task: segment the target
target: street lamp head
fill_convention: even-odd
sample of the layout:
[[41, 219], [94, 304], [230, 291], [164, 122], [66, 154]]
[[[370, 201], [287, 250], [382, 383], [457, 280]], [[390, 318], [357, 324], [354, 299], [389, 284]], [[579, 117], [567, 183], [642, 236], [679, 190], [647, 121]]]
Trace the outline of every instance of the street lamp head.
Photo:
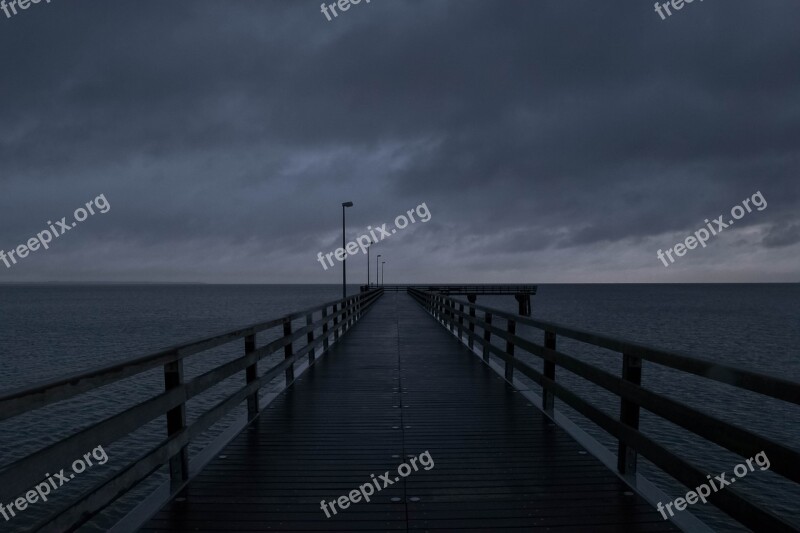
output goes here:
[[342, 206], [345, 207], [351, 207], [353, 206], [353, 202], [349, 201], [350, 202], [346, 202], [342, 203]]

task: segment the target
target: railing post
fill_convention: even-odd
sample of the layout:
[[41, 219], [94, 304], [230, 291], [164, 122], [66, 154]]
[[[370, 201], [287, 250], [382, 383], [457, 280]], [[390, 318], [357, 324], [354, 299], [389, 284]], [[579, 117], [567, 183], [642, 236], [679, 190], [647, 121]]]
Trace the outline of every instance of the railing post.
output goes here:
[[[175, 456], [171, 457], [169, 462], [170, 478], [170, 483], [173, 490], [188, 479], [189, 470], [188, 465], [188, 449], [185, 445]], [[185, 401], [181, 404], [167, 411], [166, 416], [168, 437], [172, 437], [185, 429], [186, 425], [186, 412]], [[164, 375], [165, 391], [169, 391], [182, 385], [184, 376], [183, 359], [164, 364]]]
[[489, 348], [491, 339], [491, 331], [490, 327], [492, 323], [492, 314], [487, 311], [484, 318], [487, 325], [484, 328], [484, 333], [483, 360], [488, 363], [490, 360], [490, 352]]
[[[288, 387], [294, 380], [294, 362], [287, 367], [285, 371], [286, 387]], [[283, 332], [284, 338], [292, 336], [292, 323], [291, 318], [283, 321]], [[293, 356], [293, 343], [290, 342], [284, 346], [285, 361]]]
[[[308, 353], [308, 360], [309, 366], [313, 364], [315, 359], [315, 348], [311, 348]], [[307, 334], [307, 343], [310, 347], [314, 340], [314, 331], [312, 328]], [[313, 322], [313, 312], [306, 316], [306, 325], [311, 326]]]
[[[513, 382], [514, 360], [514, 348], [515, 346], [513, 340], [509, 338], [506, 342], [506, 355], [508, 356], [505, 367], [505, 379], [510, 382]], [[512, 336], [515, 335], [516, 329], [516, 322], [509, 318], [507, 321], [507, 333]]]
[[334, 338], [334, 342], [338, 341], [340, 335], [339, 330], [339, 320], [340, 318], [338, 314], [339, 308], [338, 310], [339, 304], [333, 304], [333, 316]]
[[347, 329], [349, 330], [352, 326], [354, 322], [355, 300], [350, 299], [346, 304], [347, 314], [348, 319], [347, 322]]
[[463, 303], [459, 303], [459, 312], [460, 312], [458, 320], [458, 335], [459, 341], [461, 341], [463, 336], [463, 312], [464, 308]]
[[474, 347], [474, 339], [475, 325], [474, 320], [476, 316], [475, 309], [474, 305], [470, 304], [469, 314], [470, 318], [469, 327], [468, 326], [469, 331], [468, 346], [471, 351]]
[[[258, 414], [260, 409], [259, 400], [259, 390], [257, 389], [250, 395], [247, 398], [248, 420], [254, 419]], [[257, 380], [258, 376], [257, 367], [257, 361], [246, 367], [246, 384], [249, 384]], [[247, 356], [256, 351], [256, 335], [254, 334], [245, 337], [245, 355]]]
[[451, 333], [455, 333], [457, 328], [455, 321], [455, 304], [453, 300], [448, 298], [448, 315], [449, 329]]
[[[636, 450], [624, 443], [620, 439], [618, 451], [618, 469], [621, 474], [628, 476], [635, 476], [637, 468], [637, 455]], [[637, 386], [641, 385], [642, 366], [642, 362], [640, 358], [627, 354], [623, 354], [623, 358], [622, 379], [623, 379]], [[638, 430], [640, 410], [639, 406], [633, 402], [621, 399], [620, 417], [620, 421], [630, 428]]]
[[[550, 415], [552, 417], [554, 414], [554, 396], [552, 392], [548, 390], [546, 386], [543, 386], [542, 395], [542, 407], [546, 414]], [[556, 350], [556, 336], [555, 332], [549, 331], [544, 331], [544, 348], [551, 350]], [[543, 374], [545, 378], [555, 381], [555, 363], [545, 359], [544, 362]]]
[[322, 309], [322, 317], [323, 323], [322, 327], [323, 343], [323, 353], [328, 351], [329, 347], [328, 328], [328, 323], [327, 316], [328, 318], [327, 310], [327, 306]]

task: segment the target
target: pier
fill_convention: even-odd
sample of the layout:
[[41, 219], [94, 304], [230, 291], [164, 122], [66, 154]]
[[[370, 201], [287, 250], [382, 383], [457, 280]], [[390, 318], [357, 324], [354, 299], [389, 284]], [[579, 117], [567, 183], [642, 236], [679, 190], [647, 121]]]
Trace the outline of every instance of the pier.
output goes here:
[[[639, 429], [639, 409], [645, 409], [745, 458], [765, 450], [776, 474], [800, 484], [800, 452], [644, 388], [641, 382], [643, 360], [800, 406], [800, 384], [534, 319], [484, 306], [474, 300], [478, 294], [535, 294], [535, 286], [414, 286], [364, 287], [360, 294], [92, 371], [0, 395], [0, 419], [8, 419], [154, 369], [164, 370], [164, 392], [12, 463], [0, 473], [3, 501], [9, 502], [89, 448], [121, 439], [151, 420], [165, 415], [164, 442], [71, 502], [52, 502], [54, 513], [34, 525], [34, 530], [70, 532], [159, 470], [169, 472], [169, 482], [120, 521], [112, 531], [381, 531], [404, 530], [469, 531], [640, 531], [709, 530], [689, 513], [666, 521], [654, 506], [660, 495], [637, 473], [637, 459], [644, 457], [690, 489], [705, 481], [707, 471], [666, 448], [657, 437]], [[775, 515], [731, 487], [713, 494], [708, 501], [746, 527], [757, 530], [795, 531], [789, 517]], [[558, 381], [561, 372], [572, 372], [613, 393], [620, 400], [617, 415], [611, 416]], [[612, 374], [559, 350], [559, 337], [611, 350], [619, 355], [619, 375]], [[242, 355], [188, 380], [183, 363], [193, 355], [232, 343], [240, 344]], [[187, 445], [228, 412], [246, 405], [246, 418], [190, 461]], [[618, 448], [606, 451], [573, 426], [554, 406], [556, 397], [617, 439]], [[204, 412], [187, 417], [187, 401], [233, 375], [241, 378], [241, 388]], [[393, 482], [374, 493], [370, 502], [350, 503], [329, 518], [320, 503], [333, 501], [388, 471]], [[427, 451], [435, 466], [397, 476], [397, 466]], [[258, 391], [276, 380], [285, 383], [281, 392], [261, 396]], [[539, 339], [517, 334], [522, 325], [540, 332]], [[524, 353], [537, 357], [537, 368], [518, 357]]]

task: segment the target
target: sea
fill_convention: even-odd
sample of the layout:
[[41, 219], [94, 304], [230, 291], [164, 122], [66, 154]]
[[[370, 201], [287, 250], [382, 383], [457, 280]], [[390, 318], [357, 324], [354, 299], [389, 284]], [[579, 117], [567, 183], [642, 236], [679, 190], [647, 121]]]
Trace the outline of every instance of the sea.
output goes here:
[[[62, 284], [0, 284], [0, 390], [5, 392], [152, 353], [166, 347], [270, 319], [340, 298], [342, 285]], [[800, 382], [800, 284], [541, 284], [532, 300], [533, 318]], [[0, 468], [163, 390], [163, 374], [155, 370], [76, 398], [0, 422]], [[643, 366], [643, 386], [800, 451], [800, 407], [645, 362]], [[109, 459], [104, 465], [96, 464], [58, 491], [51, 501], [30, 506], [11, 521], [0, 524], [0, 531], [23, 531], [40, 516], [60, 506], [98, 480], [107, 478], [166, 436], [163, 416], [115, 443], [100, 443]], [[732, 471], [743, 459], [643, 410], [640, 428], [665, 446], [713, 475]], [[800, 489], [770, 470], [757, 469], [741, 480], [736, 489], [784, 517], [800, 517]], [[104, 531], [167, 479], [163, 469], [83, 527], [80, 531]], [[619, 399], [576, 376], [559, 370], [557, 380], [615, 417], [619, 412]], [[560, 338], [558, 349], [618, 374], [621, 366], [620, 354]], [[192, 357], [186, 368], [188, 378], [242, 354], [242, 346], [237, 343]], [[187, 405], [189, 421], [242, 385], [234, 376]], [[689, 490], [640, 457], [640, 472], [665, 492], [671, 501]], [[741, 531], [740, 527], [709, 505], [693, 505], [692, 512], [717, 531]], [[615, 454], [616, 440], [558, 401], [556, 406], [584, 430]], [[189, 448], [193, 457], [243, 413], [240, 407]], [[512, 296], [480, 296], [477, 303], [516, 313], [517, 304]], [[517, 332], [540, 343], [542, 331], [522, 327]], [[284, 381], [279, 377], [263, 393], [279, 391]], [[521, 353], [520, 357], [540, 369], [541, 361]], [[5, 494], [0, 486], [1, 504], [20, 496]], [[259, 345], [275, 337], [269, 333], [259, 337]], [[359, 287], [349, 286], [350, 295]], [[73, 458], [65, 458], [65, 468]]]

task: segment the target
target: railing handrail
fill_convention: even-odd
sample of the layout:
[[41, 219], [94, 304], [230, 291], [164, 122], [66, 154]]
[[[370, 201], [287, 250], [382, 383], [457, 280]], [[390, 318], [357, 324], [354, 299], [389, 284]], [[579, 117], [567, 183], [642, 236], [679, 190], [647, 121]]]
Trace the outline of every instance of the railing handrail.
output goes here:
[[[42, 475], [97, 445], [113, 443], [160, 416], [166, 415], [168, 438], [114, 472], [113, 476], [74, 499], [66, 507], [56, 508], [46, 517], [40, 519], [34, 530], [47, 526], [56, 530], [71, 531], [127, 492], [160, 467], [169, 463], [171, 495], [177, 493], [189, 480], [188, 444], [237, 406], [247, 401], [248, 419], [252, 420], [260, 412], [259, 389], [285, 372], [287, 386], [294, 381], [294, 367], [301, 357], [308, 357], [309, 366], [314, 364], [318, 347], [321, 355], [328, 351], [332, 334], [334, 343], [359, 320], [362, 315], [383, 293], [380, 288], [323, 304], [267, 321], [166, 349], [149, 355], [80, 374], [77, 381], [55, 380], [50, 388], [34, 385], [0, 399], [0, 412], [8, 418], [126, 379], [148, 369], [163, 366], [164, 389], [121, 411], [104, 417], [56, 442], [17, 459], [0, 470], [0, 485], [9, 497], [23, 493], [41, 479]], [[222, 362], [200, 375], [184, 380], [183, 361], [187, 356], [244, 338], [244, 353], [234, 359]], [[244, 385], [187, 423], [186, 402], [222, 381], [244, 371]], [[283, 326], [283, 336], [256, 348], [256, 332]], [[259, 375], [257, 366], [260, 360], [283, 348], [284, 358]], [[293, 320], [304, 318], [305, 326], [293, 329]], [[321, 311], [320, 319], [313, 317]]]
[[[715, 417], [679, 401], [646, 388], [641, 385], [642, 359], [675, 368], [686, 365], [673, 365], [675, 354], [531, 319], [505, 311], [458, 300], [442, 294], [409, 289], [409, 293], [462, 342], [466, 329], [467, 344], [472, 350], [475, 342], [481, 343], [484, 362], [488, 364], [493, 354], [505, 363], [505, 379], [512, 381], [515, 368], [542, 387], [542, 410], [555, 421], [553, 400], [555, 396], [618, 440], [617, 469], [621, 475], [629, 479], [635, 478], [637, 454], [641, 454], [662, 470], [689, 488], [697, 487], [706, 481], [706, 472], [662, 445], [639, 429], [640, 407], [744, 458], [763, 452], [769, 454], [774, 472], [795, 483], [800, 483], [800, 451]], [[727, 488], [708, 497], [719, 508], [744, 525], [769, 527], [771, 531], [796, 531], [793, 525], [773, 512], [751, 501], [738, 490]], [[618, 352], [622, 357], [622, 373], [621, 377], [556, 349], [557, 334], [597, 346], [592, 340], [614, 341], [601, 347]], [[614, 417], [555, 380], [557, 366], [616, 395], [620, 401], [619, 418]], [[768, 390], [756, 392], [795, 403], [800, 384], [700, 360], [691, 360], [716, 369], [728, 368], [736, 378], [755, 376], [764, 383], [779, 382], [782, 389], [775, 395]], [[530, 325], [544, 332], [544, 343], [540, 345], [515, 333], [517, 323]], [[515, 356], [515, 347], [543, 360], [544, 370], [540, 372]], [[751, 383], [740, 383], [735, 379], [724, 379], [694, 371], [699, 376], [751, 390], [758, 389]], [[505, 330], [491, 323], [494, 315], [506, 320]], [[493, 334], [506, 341], [505, 349], [490, 342]], [[476, 316], [476, 309], [485, 312], [483, 321]], [[476, 330], [476, 326], [483, 329], [482, 337]], [[681, 364], [689, 357], [680, 355]], [[697, 369], [696, 365], [685, 370], [691, 372]], [[654, 351], [659, 356], [651, 358]]]
[[[295, 320], [333, 305], [349, 302], [380, 289], [376, 288], [363, 293], [350, 296], [345, 299], [334, 300], [274, 319], [257, 323], [174, 345], [140, 357], [134, 357], [121, 361], [49, 380], [45, 380], [29, 385], [0, 392], [0, 421], [55, 403], [135, 375], [162, 365], [168, 360], [178, 360], [280, 325], [289, 320]], [[34, 407], [28, 406], [26, 400], [35, 395], [41, 395]], [[75, 385], [81, 382], [87, 383], [80, 388]]]
[[603, 334], [530, 318], [499, 309], [448, 297], [456, 303], [471, 306], [478, 310], [506, 319], [512, 318], [516, 323], [529, 326], [612, 351], [629, 354], [654, 363], [747, 390], [788, 402], [800, 405], [800, 383], [775, 376], [720, 363], [704, 358], [673, 351], [650, 347], [642, 344], [611, 337]]

